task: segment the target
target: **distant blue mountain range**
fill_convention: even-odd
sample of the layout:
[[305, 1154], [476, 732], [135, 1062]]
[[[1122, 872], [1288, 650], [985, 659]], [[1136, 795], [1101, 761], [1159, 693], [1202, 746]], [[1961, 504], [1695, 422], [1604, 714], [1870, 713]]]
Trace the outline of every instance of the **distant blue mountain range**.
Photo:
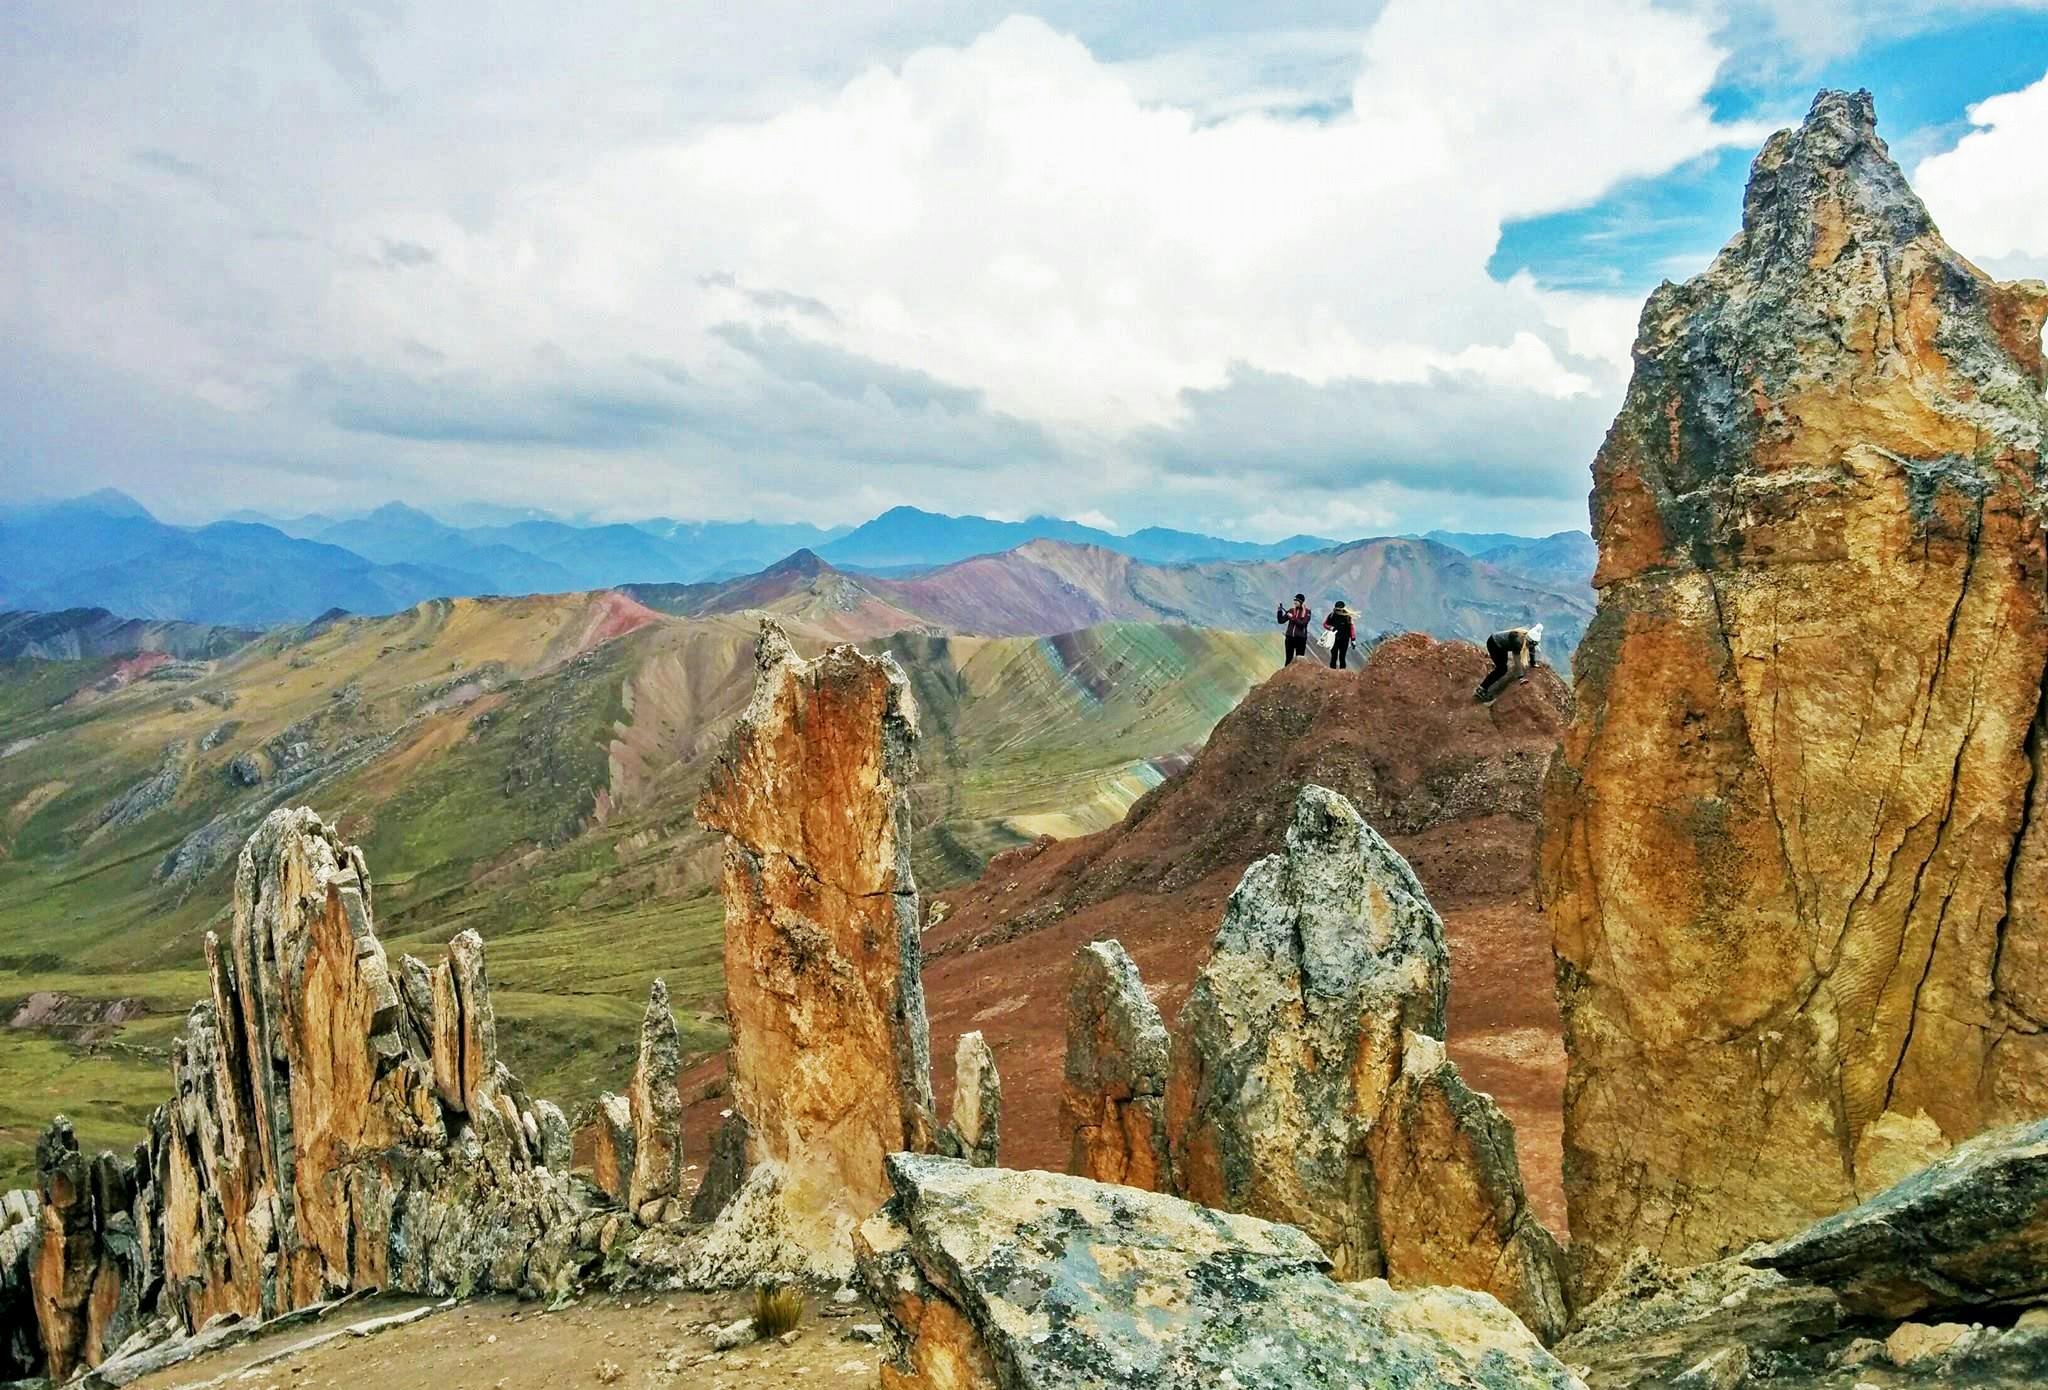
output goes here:
[[[1155, 527], [1123, 535], [1056, 518], [1004, 521], [897, 507], [854, 529], [751, 522], [694, 522], [659, 517], [632, 523], [584, 524], [501, 508], [469, 508], [461, 526], [396, 501], [359, 516], [272, 517], [245, 511], [202, 527], [170, 526], [123, 492], [105, 490], [52, 505], [0, 507], [0, 609], [104, 608], [126, 617], [247, 625], [302, 621], [334, 608], [367, 613], [393, 611], [430, 597], [568, 591], [638, 583], [696, 583], [752, 574], [806, 548], [840, 568], [897, 573], [933, 567], [1046, 539], [1098, 546], [1153, 563], [1269, 560], [1330, 548], [1337, 540], [1303, 535], [1272, 543], [1245, 542]], [[1577, 531], [1542, 538], [1433, 532], [1428, 537], [1509, 570], [1582, 584], [1592, 573], [1592, 539]]]

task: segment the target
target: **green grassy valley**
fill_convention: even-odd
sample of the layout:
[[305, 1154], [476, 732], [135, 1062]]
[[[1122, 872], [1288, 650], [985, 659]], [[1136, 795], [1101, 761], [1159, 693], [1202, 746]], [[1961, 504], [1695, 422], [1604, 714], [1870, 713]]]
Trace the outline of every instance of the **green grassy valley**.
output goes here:
[[[626, 1080], [647, 987], [657, 974], [669, 981], [687, 1050], [704, 1055], [724, 1045], [717, 844], [691, 816], [697, 791], [753, 681], [753, 616], [663, 616], [615, 593], [433, 601], [398, 614], [278, 630], [218, 659], [7, 660], [0, 676], [0, 1021], [37, 992], [139, 1004], [141, 1016], [104, 1026], [0, 1029], [0, 1187], [23, 1181], [36, 1132], [61, 1109], [93, 1146], [127, 1142], [169, 1090], [167, 1048], [201, 989], [204, 934], [230, 930], [234, 854], [262, 816], [277, 805], [311, 805], [363, 845], [372, 869], [377, 927], [389, 950], [434, 959], [454, 932], [473, 927], [485, 938], [507, 1060], [534, 1091], [573, 1106]], [[865, 640], [902, 663], [919, 702], [923, 739], [914, 855], [922, 886], [935, 889], [976, 875], [990, 853], [1036, 836], [1097, 830], [1172, 769], [1276, 662], [1275, 643], [1252, 634], [1119, 622], [1057, 637], [950, 637], [911, 632]], [[799, 646], [813, 650], [839, 634], [796, 617], [787, 623]]]

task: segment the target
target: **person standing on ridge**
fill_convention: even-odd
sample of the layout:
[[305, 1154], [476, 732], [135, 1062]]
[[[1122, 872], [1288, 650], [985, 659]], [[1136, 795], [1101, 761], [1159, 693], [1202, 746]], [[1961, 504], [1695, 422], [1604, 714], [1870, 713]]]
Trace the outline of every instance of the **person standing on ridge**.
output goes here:
[[1344, 600], [1338, 599], [1324, 621], [1323, 627], [1332, 632], [1334, 640], [1331, 652], [1330, 665], [1332, 669], [1344, 669], [1347, 665], [1347, 653], [1354, 633], [1353, 616], [1348, 610]]
[[1281, 607], [1276, 610], [1276, 621], [1285, 625], [1285, 658], [1283, 664], [1290, 664], [1298, 656], [1305, 656], [1308, 643], [1308, 630], [1313, 618], [1312, 612], [1305, 603], [1305, 595], [1297, 593], [1292, 608]]
[[1508, 671], [1511, 655], [1521, 680], [1526, 681], [1540, 662], [1538, 649], [1543, 633], [1543, 624], [1538, 623], [1526, 628], [1513, 628], [1489, 635], [1485, 643], [1493, 666], [1475, 694], [1482, 698]]

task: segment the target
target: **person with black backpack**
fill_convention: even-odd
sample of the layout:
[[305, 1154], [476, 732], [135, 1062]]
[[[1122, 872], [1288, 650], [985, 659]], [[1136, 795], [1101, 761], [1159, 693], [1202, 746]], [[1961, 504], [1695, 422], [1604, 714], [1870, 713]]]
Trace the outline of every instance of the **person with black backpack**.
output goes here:
[[1344, 600], [1338, 599], [1324, 621], [1323, 627], [1332, 632], [1334, 640], [1331, 651], [1330, 666], [1334, 669], [1344, 669], [1347, 665], [1346, 656], [1354, 634], [1353, 616], [1348, 610]]
[[1290, 664], [1298, 656], [1305, 656], [1308, 643], [1308, 630], [1313, 618], [1312, 612], [1305, 603], [1305, 594], [1296, 594], [1292, 608], [1281, 607], [1276, 610], [1276, 621], [1285, 625], [1285, 658], [1283, 664]]

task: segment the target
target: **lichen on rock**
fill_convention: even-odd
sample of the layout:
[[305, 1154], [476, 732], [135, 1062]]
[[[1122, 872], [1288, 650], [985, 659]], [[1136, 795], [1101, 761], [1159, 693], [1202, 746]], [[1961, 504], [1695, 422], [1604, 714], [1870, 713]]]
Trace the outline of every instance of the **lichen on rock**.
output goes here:
[[1577, 1382], [1502, 1305], [1484, 1294], [1440, 1289], [1397, 1293], [1378, 1280], [1344, 1286], [1330, 1279], [1322, 1250], [1295, 1229], [1157, 1194], [1066, 1175], [981, 1169], [941, 1158], [898, 1153], [887, 1160], [894, 1198], [859, 1228], [859, 1272], [869, 1295], [883, 1311], [889, 1355], [881, 1382], [894, 1390], [1085, 1390], [1140, 1386], [1168, 1390], [1370, 1383], [1413, 1390], [1437, 1386], [1565, 1390]]

